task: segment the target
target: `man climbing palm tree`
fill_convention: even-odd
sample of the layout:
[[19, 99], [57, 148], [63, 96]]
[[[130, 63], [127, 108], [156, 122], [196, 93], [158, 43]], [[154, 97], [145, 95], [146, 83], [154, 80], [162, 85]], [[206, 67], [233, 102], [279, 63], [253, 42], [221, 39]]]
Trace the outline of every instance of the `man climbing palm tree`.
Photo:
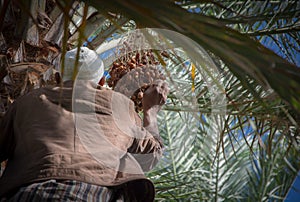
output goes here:
[[[152, 85], [145, 93], [143, 99], [144, 114], [143, 127], [134, 111], [133, 103], [123, 95], [96, 85], [103, 74], [103, 64], [96, 53], [86, 48], [80, 48], [79, 53], [78, 74], [74, 82], [72, 78], [76, 61], [77, 49], [71, 50], [66, 54], [65, 67], [63, 74], [64, 83], [61, 87], [37, 89], [17, 100], [9, 109], [0, 124], [0, 161], [8, 159], [8, 164], [0, 180], [0, 195], [3, 200], [18, 201], [38, 201], [42, 200], [59, 201], [114, 201], [118, 199], [128, 201], [154, 201], [154, 188], [152, 182], [146, 179], [143, 173], [143, 169], [151, 169], [156, 163], [162, 152], [162, 144], [157, 130], [156, 115], [165, 101], [168, 90], [166, 83], [159, 81]], [[134, 155], [145, 155], [137, 161]]]

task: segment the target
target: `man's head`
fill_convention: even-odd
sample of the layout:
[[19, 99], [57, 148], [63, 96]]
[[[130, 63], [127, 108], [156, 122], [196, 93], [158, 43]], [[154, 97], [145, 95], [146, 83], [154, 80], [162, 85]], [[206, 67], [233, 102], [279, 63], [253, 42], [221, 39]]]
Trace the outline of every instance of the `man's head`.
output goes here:
[[[104, 72], [104, 66], [102, 61], [99, 57], [95, 51], [91, 50], [86, 47], [80, 47], [79, 53], [78, 66], [78, 72], [76, 76], [77, 79], [91, 81], [95, 83], [98, 83], [102, 77]], [[77, 55], [78, 50], [76, 47], [75, 49], [68, 51], [65, 56], [64, 68], [63, 75], [63, 81], [72, 80], [73, 80], [73, 75], [75, 70], [75, 66]], [[62, 74], [62, 69], [61, 72]]]

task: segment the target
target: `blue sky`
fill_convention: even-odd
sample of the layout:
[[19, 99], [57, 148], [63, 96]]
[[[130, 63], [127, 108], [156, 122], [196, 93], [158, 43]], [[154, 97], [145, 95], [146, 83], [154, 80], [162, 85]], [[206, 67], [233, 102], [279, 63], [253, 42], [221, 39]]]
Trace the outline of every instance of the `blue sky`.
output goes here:
[[286, 202], [293, 202], [300, 201], [300, 179], [299, 175], [300, 177], [300, 172], [298, 172], [298, 176], [295, 180], [292, 187], [288, 193], [286, 198], [285, 201]]

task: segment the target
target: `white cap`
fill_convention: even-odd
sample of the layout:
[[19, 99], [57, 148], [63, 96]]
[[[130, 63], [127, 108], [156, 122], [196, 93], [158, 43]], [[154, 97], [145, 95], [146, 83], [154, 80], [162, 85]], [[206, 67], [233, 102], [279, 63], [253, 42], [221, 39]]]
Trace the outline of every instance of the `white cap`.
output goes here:
[[[85, 80], [91, 81], [95, 83], [98, 83], [102, 77], [104, 73], [104, 66], [103, 62], [99, 57], [96, 52], [86, 47], [80, 47], [79, 57], [78, 64], [78, 73], [76, 79]], [[73, 73], [75, 69], [75, 64], [77, 52], [77, 48], [74, 49], [69, 51], [68, 51], [65, 56], [64, 68], [63, 81], [72, 80]]]

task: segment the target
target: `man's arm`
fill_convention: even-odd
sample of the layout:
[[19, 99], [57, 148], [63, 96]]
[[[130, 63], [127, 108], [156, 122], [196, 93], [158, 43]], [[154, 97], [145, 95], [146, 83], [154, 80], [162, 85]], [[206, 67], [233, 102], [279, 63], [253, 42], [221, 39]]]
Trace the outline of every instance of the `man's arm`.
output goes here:
[[167, 83], [162, 81], [163, 80], [158, 80], [150, 86], [146, 91], [144, 94], [142, 102], [143, 102], [143, 109], [144, 115], [143, 124], [146, 129], [152, 134], [157, 137], [159, 137], [159, 134], [157, 122], [157, 114], [160, 110], [162, 106], [166, 101], [169, 90]]
[[[158, 148], [158, 143], [162, 148], [162, 143], [159, 134], [158, 126], [157, 121], [157, 114], [166, 101], [169, 90], [167, 83], [161, 80], [157, 80], [145, 91], [142, 102], [143, 104], [143, 110], [144, 114], [143, 119], [143, 127], [148, 131], [143, 131], [147, 133], [147, 135], [143, 135], [144, 138], [139, 140], [134, 140], [136, 141], [140, 141], [142, 144], [140, 151], [137, 147], [138, 145], [135, 146], [135, 153], [142, 153], [153, 152], [154, 148]], [[145, 146], [149, 143], [150, 145]], [[155, 145], [151, 146], [151, 144], [153, 144]]]
[[149, 171], [155, 166], [162, 154], [163, 144], [161, 138], [159, 134], [157, 122], [157, 114], [166, 100], [169, 89], [166, 83], [159, 80], [149, 87], [144, 94], [143, 99], [143, 106], [144, 112], [143, 123], [143, 127], [141, 131], [145, 134], [142, 139], [135, 138], [132, 145], [127, 151], [133, 154], [140, 164], [144, 171]]

